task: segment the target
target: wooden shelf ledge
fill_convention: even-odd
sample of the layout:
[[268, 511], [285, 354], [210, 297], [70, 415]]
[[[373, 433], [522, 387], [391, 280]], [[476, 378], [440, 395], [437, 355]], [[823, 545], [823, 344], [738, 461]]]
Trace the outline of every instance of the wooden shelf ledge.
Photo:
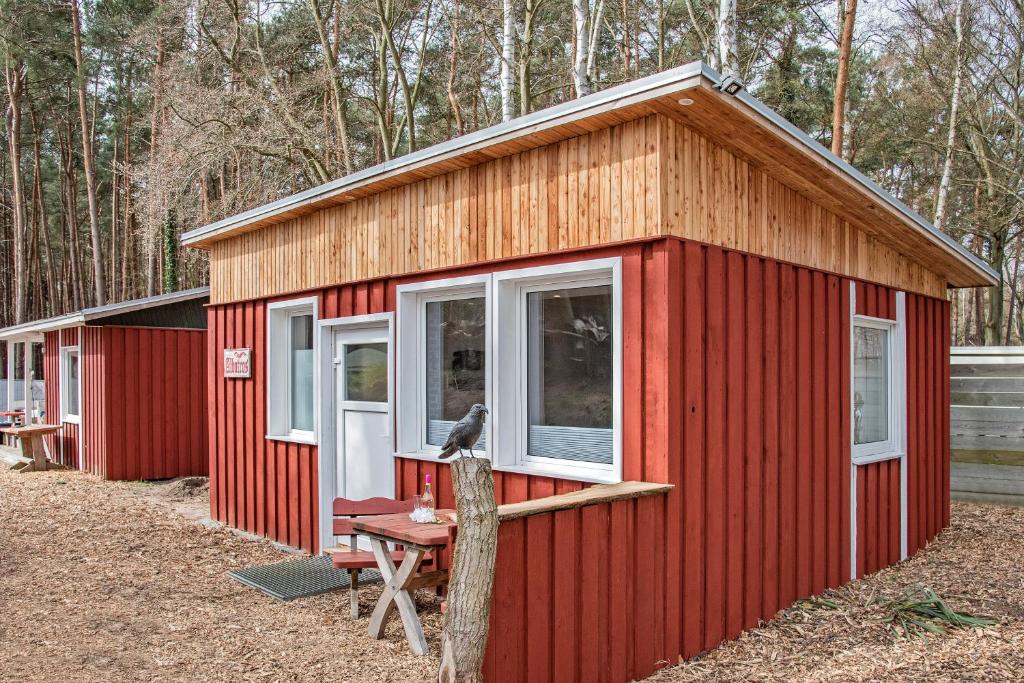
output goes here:
[[507, 521], [538, 514], [579, 508], [592, 505], [636, 498], [665, 493], [672, 489], [674, 485], [648, 482], [628, 481], [615, 484], [600, 484], [569, 493], [498, 506], [499, 521]]

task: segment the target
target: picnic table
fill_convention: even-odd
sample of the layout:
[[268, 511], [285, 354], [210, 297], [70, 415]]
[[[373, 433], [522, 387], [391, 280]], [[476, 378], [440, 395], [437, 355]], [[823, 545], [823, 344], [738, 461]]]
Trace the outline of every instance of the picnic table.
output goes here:
[[53, 463], [44, 437], [55, 433], [60, 430], [60, 425], [40, 424], [0, 428], [1, 432], [17, 438], [21, 445], [22, 455], [30, 461], [22, 466], [19, 470], [22, 473], [37, 471], [45, 471], [49, 469], [65, 469], [65, 466]]
[[[360, 534], [369, 537], [374, 555], [385, 584], [384, 588], [371, 616], [368, 631], [374, 639], [382, 639], [388, 621], [396, 608], [399, 612], [410, 648], [416, 654], [422, 656], [428, 653], [427, 644], [411, 592], [418, 588], [438, 586], [447, 583], [448, 573], [442, 570], [419, 573], [418, 568], [425, 554], [432, 551], [436, 558], [442, 549], [452, 543], [456, 527], [453, 510], [437, 510], [435, 514], [440, 523], [416, 523], [411, 520], [407, 512], [354, 519], [353, 529]], [[405, 546], [405, 555], [400, 566], [395, 567], [387, 543]]]

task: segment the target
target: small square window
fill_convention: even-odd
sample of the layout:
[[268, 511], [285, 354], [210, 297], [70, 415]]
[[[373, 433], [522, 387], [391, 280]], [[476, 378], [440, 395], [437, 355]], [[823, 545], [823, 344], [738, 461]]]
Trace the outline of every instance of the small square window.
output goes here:
[[384, 403], [388, 402], [388, 343], [357, 343], [344, 345], [345, 392], [345, 400]]

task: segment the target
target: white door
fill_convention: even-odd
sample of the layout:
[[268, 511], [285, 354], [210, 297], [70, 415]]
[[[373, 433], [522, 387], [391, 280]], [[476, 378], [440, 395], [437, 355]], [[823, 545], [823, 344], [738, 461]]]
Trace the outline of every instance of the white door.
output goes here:
[[389, 381], [390, 354], [388, 325], [350, 329], [338, 328], [334, 333], [335, 400], [337, 448], [335, 490], [337, 496], [357, 500], [375, 497], [394, 498], [395, 469], [391, 428]]

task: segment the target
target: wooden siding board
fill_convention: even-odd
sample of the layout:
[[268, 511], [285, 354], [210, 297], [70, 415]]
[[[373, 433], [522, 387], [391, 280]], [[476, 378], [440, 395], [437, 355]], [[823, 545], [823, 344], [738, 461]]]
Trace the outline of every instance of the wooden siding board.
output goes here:
[[[673, 235], [937, 296], [944, 295], [945, 280], [918, 262], [935, 255], [934, 250], [899, 253], [870, 234], [874, 224], [855, 227], [783, 183], [773, 169], [755, 169], [733, 151], [684, 124], [660, 115], [650, 115], [533, 149], [402, 185], [210, 244], [212, 303], [255, 299], [321, 287], [467, 265], [493, 259], [604, 244], [614, 241]], [[891, 308], [894, 300], [878, 301], [881, 292], [873, 291], [874, 307]], [[409, 249], [391, 248], [402, 243]]]

